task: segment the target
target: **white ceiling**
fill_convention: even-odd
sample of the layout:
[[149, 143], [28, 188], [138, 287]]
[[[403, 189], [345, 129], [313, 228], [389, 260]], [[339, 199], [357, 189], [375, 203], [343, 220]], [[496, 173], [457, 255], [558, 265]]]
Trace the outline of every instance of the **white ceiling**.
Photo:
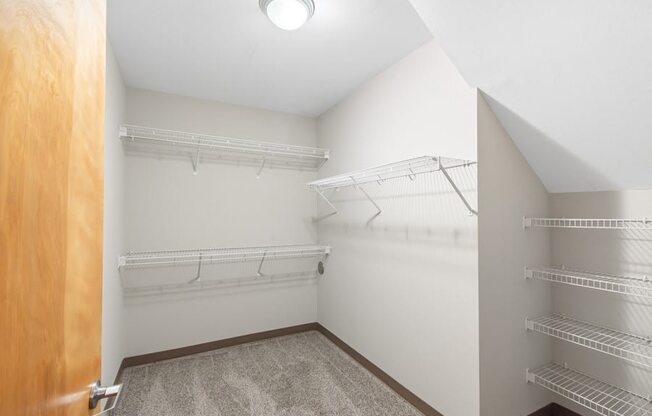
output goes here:
[[469, 84], [476, 86], [484, 92], [497, 115], [530, 164], [551, 192], [563, 192], [652, 188], [652, 2], [648, 0], [482, 0], [410, 0]]
[[358, 86], [433, 37], [407, 0], [316, 0], [315, 15], [304, 27], [294, 32], [285, 32], [273, 26], [259, 8], [257, 0], [110, 0], [108, 4], [109, 36], [127, 86], [135, 87], [273, 110], [313, 116], [320, 114], [348, 95]]

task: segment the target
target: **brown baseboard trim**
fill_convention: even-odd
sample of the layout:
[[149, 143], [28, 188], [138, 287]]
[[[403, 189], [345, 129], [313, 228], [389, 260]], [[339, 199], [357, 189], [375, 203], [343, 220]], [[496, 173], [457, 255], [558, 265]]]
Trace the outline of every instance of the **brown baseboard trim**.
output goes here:
[[[332, 342], [404, 399], [426, 416], [444, 416], [382, 370], [319, 323], [308, 323], [300, 325], [272, 330], [241, 336], [190, 346], [125, 358], [122, 362], [115, 379], [116, 384], [121, 382], [123, 372], [127, 368], [191, 355], [243, 344], [310, 331], [318, 331]], [[548, 414], [535, 414], [531, 416], [548, 416]]]
[[553, 402], [539, 410], [527, 416], [580, 416], [580, 415], [558, 404]]
[[553, 407], [553, 416], [580, 416], [579, 414], [556, 403], [552, 403]]
[[426, 416], [444, 416], [429, 405], [370, 361], [331, 332], [320, 324], [317, 324], [317, 330], [366, 369], [383, 382], [413, 406]]
[[238, 345], [304, 332], [317, 330], [317, 323], [309, 323], [300, 325], [265, 331], [211, 342], [190, 346], [125, 358], [122, 363], [121, 369], [141, 365], [172, 359]]
[[544, 407], [528, 415], [529, 416], [554, 416], [554, 403], [550, 403]]

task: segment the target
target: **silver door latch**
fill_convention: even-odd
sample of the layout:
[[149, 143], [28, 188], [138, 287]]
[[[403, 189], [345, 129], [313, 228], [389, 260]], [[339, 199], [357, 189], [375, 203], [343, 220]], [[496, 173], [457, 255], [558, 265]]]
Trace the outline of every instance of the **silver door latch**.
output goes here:
[[89, 399], [89, 409], [95, 409], [97, 405], [100, 400], [105, 399], [113, 398], [113, 402], [112, 402], [110, 407], [106, 408], [101, 412], [96, 414], [95, 416], [103, 415], [104, 414], [108, 414], [116, 407], [120, 394], [122, 390], [122, 384], [119, 384], [106, 387], [102, 387], [98, 379], [91, 387]]

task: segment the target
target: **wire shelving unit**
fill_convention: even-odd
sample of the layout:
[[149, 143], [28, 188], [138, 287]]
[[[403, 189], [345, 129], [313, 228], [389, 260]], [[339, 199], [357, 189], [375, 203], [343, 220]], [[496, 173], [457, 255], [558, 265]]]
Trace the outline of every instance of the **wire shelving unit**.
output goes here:
[[[526, 370], [528, 381], [542, 386], [604, 416], [652, 416], [652, 402], [650, 396], [645, 397], [593, 378], [587, 375], [558, 364], [552, 363], [534, 371]], [[652, 369], [652, 341], [649, 336], [644, 336], [604, 327], [558, 314], [554, 314], [526, 320], [526, 329], [550, 336], [639, 365], [648, 369]], [[571, 269], [564, 266], [547, 267], [526, 267], [525, 278], [541, 280], [573, 286], [620, 294], [652, 299], [652, 281], [646, 276], [634, 277]], [[652, 230], [652, 218], [537, 218], [523, 217], [523, 228], [618, 230], [632, 232]]]
[[[214, 286], [229, 283], [255, 282], [263, 278], [276, 279], [283, 278], [316, 277], [324, 272], [324, 262], [332, 251], [329, 245], [291, 245], [252, 247], [216, 248], [158, 251], [129, 252], [119, 257], [119, 268], [122, 274], [137, 271], [154, 271], [150, 276], [143, 276], [139, 279], [131, 278], [126, 282], [123, 275], [123, 289], [126, 294], [144, 294], [186, 290]], [[171, 275], [165, 279], [163, 269], [175, 268], [181, 268], [189, 276], [180, 281], [178, 276], [180, 272], [170, 271]], [[214, 277], [216, 270], [219, 278]], [[206, 273], [207, 269], [214, 273]]]
[[524, 276], [528, 279], [535, 279], [604, 291], [652, 299], [652, 281], [647, 277], [631, 277], [576, 270], [563, 267], [540, 267], [536, 268], [526, 268]]
[[595, 379], [589, 376], [555, 363], [551, 363], [533, 371], [526, 370], [527, 381], [543, 387], [604, 416], [652, 416], [652, 403], [650, 399], [629, 391], [611, 385]]
[[581, 219], [561, 218], [536, 218], [524, 217], [523, 222], [524, 228], [564, 228], [587, 229], [606, 229], [629, 230], [652, 230], [652, 219], [648, 218], [634, 219], [591, 219], [585, 218]]
[[361, 170], [326, 178], [308, 183], [307, 186], [314, 190], [329, 206], [334, 211], [329, 216], [338, 213], [337, 209], [324, 193], [326, 190], [354, 187], [360, 191], [375, 207], [378, 211], [377, 216], [383, 211], [361, 185], [374, 182], [381, 184], [386, 181], [401, 178], [408, 178], [413, 181], [420, 175], [437, 172], [441, 172], [469, 211], [473, 215], [478, 215], [477, 210], [473, 208], [455, 183], [448, 172], [450, 169], [463, 168], [476, 164], [476, 162], [459, 159], [435, 156], [424, 156]]
[[560, 339], [641, 365], [652, 368], [652, 338], [627, 333], [602, 327], [558, 314], [550, 315], [526, 320], [527, 329]]
[[146, 149], [150, 148], [163, 152], [185, 155], [191, 159], [194, 173], [197, 173], [200, 158], [225, 162], [245, 162], [259, 167], [258, 176], [264, 167], [284, 167], [297, 169], [318, 170], [329, 158], [329, 150], [318, 148], [236, 138], [193, 133], [130, 125], [123, 125], [120, 130], [120, 137], [125, 145], [136, 146]]

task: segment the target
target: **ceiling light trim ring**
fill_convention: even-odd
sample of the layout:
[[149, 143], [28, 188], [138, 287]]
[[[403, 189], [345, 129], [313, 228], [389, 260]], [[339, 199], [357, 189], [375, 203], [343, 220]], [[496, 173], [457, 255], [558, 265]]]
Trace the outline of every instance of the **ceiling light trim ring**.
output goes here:
[[[307, 19], [309, 19], [313, 16], [315, 9], [314, 1], [312, 0], [296, 0], [302, 3], [306, 8], [308, 10], [308, 14]], [[276, 0], [259, 0], [259, 6], [266, 16], [267, 14], [267, 9], [268, 5], [274, 1]]]

